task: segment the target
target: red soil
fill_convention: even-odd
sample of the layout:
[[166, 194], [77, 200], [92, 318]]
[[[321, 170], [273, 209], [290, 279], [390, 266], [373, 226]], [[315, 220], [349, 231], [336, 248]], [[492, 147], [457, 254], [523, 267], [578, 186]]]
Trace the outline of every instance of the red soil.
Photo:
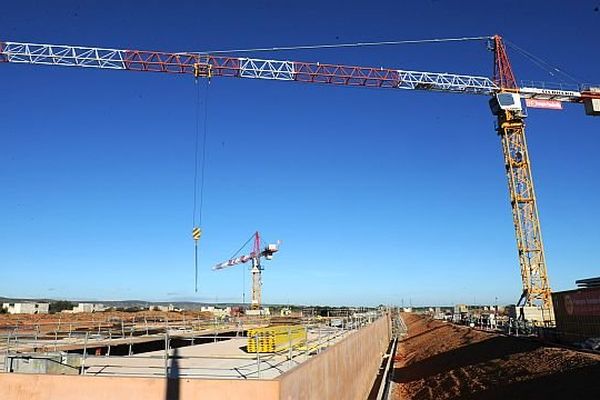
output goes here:
[[404, 313], [403, 317], [408, 327], [408, 335], [399, 344], [395, 359], [393, 399], [406, 400], [455, 399], [600, 399], [600, 355], [591, 354], [562, 348], [552, 347], [532, 339], [509, 337], [433, 320], [417, 315]]
[[22, 331], [37, 329], [41, 332], [53, 331], [62, 328], [62, 330], [68, 329], [71, 323], [73, 328], [91, 328], [96, 327], [99, 323], [103, 325], [111, 321], [116, 321], [120, 323], [121, 318], [126, 323], [136, 322], [143, 323], [145, 318], [149, 321], [162, 321], [167, 320], [171, 322], [186, 320], [205, 319], [212, 319], [212, 313], [192, 311], [178, 312], [144, 311], [132, 313], [133, 312], [107, 311], [106, 312], [86, 313], [68, 313], [46, 314], [0, 314], [0, 332], [8, 329], [12, 330], [15, 327]]

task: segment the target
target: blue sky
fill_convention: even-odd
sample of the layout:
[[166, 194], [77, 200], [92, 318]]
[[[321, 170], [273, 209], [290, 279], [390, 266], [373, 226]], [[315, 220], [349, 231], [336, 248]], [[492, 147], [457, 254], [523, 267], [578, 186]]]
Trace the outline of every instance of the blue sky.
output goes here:
[[[521, 294], [516, 249], [500, 146], [485, 97], [387, 90], [362, 89], [222, 78], [200, 86], [202, 101], [208, 98], [207, 151], [203, 236], [200, 246], [199, 294], [193, 291], [193, 245], [190, 237], [197, 87], [191, 77], [124, 72], [0, 64], [0, 186], [0, 296], [111, 299], [238, 301], [250, 278], [241, 266], [213, 273], [209, 267], [227, 258], [258, 228], [268, 240], [283, 240], [280, 253], [265, 267], [263, 301], [321, 304], [449, 304], [457, 302], [514, 302]], [[349, 1], [312, 6], [296, 2], [177, 2], [79, 2], [22, 2], [4, 5], [0, 18], [0, 40], [173, 51], [242, 48], [303, 44], [473, 36], [498, 34], [586, 82], [599, 82], [597, 40], [600, 29], [600, 1], [550, 1], [454, 2], [441, 0], [368, 4]], [[599, 120], [585, 116], [581, 106], [571, 105], [561, 112], [530, 110], [528, 134], [552, 289], [572, 289], [575, 279], [597, 275], [600, 270]], [[489, 75], [493, 61], [483, 42], [263, 54], [259, 57]], [[515, 53], [510, 53], [517, 79], [558, 80]]]

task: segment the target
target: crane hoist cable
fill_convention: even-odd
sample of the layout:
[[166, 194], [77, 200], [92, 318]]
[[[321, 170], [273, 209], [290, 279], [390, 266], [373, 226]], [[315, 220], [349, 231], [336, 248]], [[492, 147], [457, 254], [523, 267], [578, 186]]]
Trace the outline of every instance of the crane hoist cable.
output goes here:
[[209, 54], [247, 53], [248, 52], [264, 52], [283, 51], [306, 50], [333, 49], [344, 48], [373, 47], [418, 44], [455, 42], [476, 41], [487, 40], [491, 38], [490, 36], [477, 36], [475, 37], [438, 38], [427, 39], [409, 40], [379, 41], [371, 42], [328, 43], [324, 44], [312, 44], [284, 46], [235, 49], [200, 51], [192, 52], [200, 55]]
[[[256, 234], [252, 234], [244, 244], [229, 258], [233, 259], [238, 256], [243, 249], [254, 239], [255, 235]], [[242, 295], [242, 304], [245, 304], [245, 294], [246, 296], [245, 287], [246, 279], [245, 274], [246, 268], [241, 268], [242, 270], [242, 288], [243, 286]]]
[[548, 62], [541, 58], [529, 52], [509, 41], [505, 40], [506, 44], [541, 69], [548, 73], [549, 75], [554, 77], [559, 74], [565, 77], [571, 81], [575, 83], [582, 82], [586, 80], [568, 73], [561, 68]]
[[[194, 287], [196, 294], [198, 291], [198, 243], [202, 233], [202, 215], [204, 199], [204, 191], [206, 156], [206, 149], [208, 106], [208, 89], [210, 81], [206, 80], [205, 94], [203, 105], [203, 128], [201, 150], [201, 156], [199, 161], [200, 133], [200, 86], [196, 78], [197, 93], [196, 100], [196, 115], [194, 161], [193, 198], [192, 233], [192, 237], [194, 241], [194, 266], [195, 272]], [[198, 214], [198, 225], [195, 221]]]
[[236, 257], [237, 257], [238, 253], [239, 255], [243, 249], [255, 238], [255, 234], [252, 234], [244, 244], [229, 258], [232, 259]]

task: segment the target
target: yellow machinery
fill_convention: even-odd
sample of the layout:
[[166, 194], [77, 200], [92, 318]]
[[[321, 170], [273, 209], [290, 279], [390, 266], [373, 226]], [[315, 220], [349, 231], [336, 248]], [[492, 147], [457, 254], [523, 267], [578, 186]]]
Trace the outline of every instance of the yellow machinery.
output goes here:
[[305, 344], [307, 340], [307, 335], [306, 330], [303, 326], [293, 325], [286, 325], [282, 326], [273, 326], [248, 330], [248, 340], [247, 351], [250, 353], [271, 353], [288, 350], [292, 348], [301, 346]]
[[[514, 227], [516, 233], [523, 292], [517, 305], [523, 307], [537, 307], [541, 314], [533, 319], [540, 322], [552, 323], [554, 319], [553, 307], [542, 238], [537, 204], [531, 171], [531, 167], [525, 135], [525, 126], [521, 110], [511, 110], [501, 105], [497, 108], [493, 107], [494, 111], [498, 118], [497, 132], [501, 139], [509, 188]], [[504, 93], [509, 96], [513, 95]]]

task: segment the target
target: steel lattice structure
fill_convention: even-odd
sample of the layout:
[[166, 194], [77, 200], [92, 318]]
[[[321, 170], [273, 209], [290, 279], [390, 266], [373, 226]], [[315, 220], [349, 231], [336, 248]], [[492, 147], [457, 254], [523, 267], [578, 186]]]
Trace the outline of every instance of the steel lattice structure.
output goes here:
[[[0, 62], [42, 65], [67, 66], [104, 69], [183, 74], [190, 74], [200, 77], [231, 77], [301, 82], [363, 87], [437, 91], [466, 94], [491, 95], [505, 89], [512, 89], [525, 98], [546, 99], [580, 103], [586, 98], [600, 98], [599, 94], [581, 90], [564, 90], [528, 87], [517, 88], [516, 83], [506, 56], [497, 56], [494, 79], [482, 76], [434, 72], [415, 71], [375, 67], [364, 67], [292, 61], [270, 60], [241, 57], [228, 57], [186, 52], [174, 53], [154, 51], [111, 49], [107, 48], [16, 42], [0, 42]], [[501, 44], [500, 38], [493, 40]], [[501, 78], [508, 74], [510, 78]]]
[[506, 111], [501, 113], [498, 117], [499, 124], [497, 130], [501, 140], [512, 208], [513, 220], [516, 236], [520, 268], [523, 286], [523, 292], [519, 301], [519, 305], [540, 306], [546, 320], [553, 320], [552, 302], [538, 211], [525, 132], [525, 125], [522, 118], [514, 113]]
[[[575, 90], [551, 89], [527, 86], [519, 88], [501, 37], [497, 35], [489, 38], [494, 52], [494, 67], [493, 78], [460, 74], [416, 71], [374, 67], [366, 67], [241, 57], [231, 57], [189, 52], [172, 53], [155, 51], [127, 50], [77, 46], [12, 42], [0, 42], [0, 62], [80, 67], [119, 70], [190, 74], [196, 77], [227, 77], [312, 83], [347, 86], [431, 91], [492, 96], [502, 93], [517, 93], [521, 98], [576, 103], [600, 101], [600, 90], [579, 87]], [[520, 303], [526, 305], [536, 305], [542, 308], [546, 322], [553, 320], [551, 299], [537, 206], [524, 128], [524, 115], [515, 112], [504, 111], [496, 113], [498, 120], [498, 133], [501, 139], [509, 186], [523, 286], [523, 292]], [[233, 260], [222, 264], [221, 268], [257, 258], [249, 255], [247, 259]]]
[[151, 51], [127, 50], [74, 46], [12, 42], [2, 42], [0, 46], [0, 56], [5, 62], [45, 65], [86, 67], [91, 68], [189, 74], [205, 77], [222, 76], [257, 79], [292, 81], [352, 86], [430, 90], [489, 95], [500, 89], [490, 78], [479, 76], [399, 70], [393, 69], [272, 60], [215, 56], [190, 53], [170, 53]]
[[492, 39], [492, 44], [494, 52], [494, 80], [498, 85], [504, 89], [517, 89], [517, 83], [508, 58], [504, 44], [500, 36], [496, 35]]

